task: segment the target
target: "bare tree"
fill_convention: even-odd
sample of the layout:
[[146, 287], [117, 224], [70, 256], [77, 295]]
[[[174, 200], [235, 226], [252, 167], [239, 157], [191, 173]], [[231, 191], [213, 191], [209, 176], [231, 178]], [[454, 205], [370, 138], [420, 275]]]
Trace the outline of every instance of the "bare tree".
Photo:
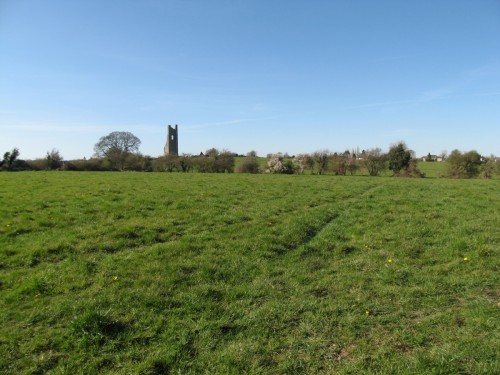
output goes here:
[[105, 157], [109, 160], [113, 167], [123, 170], [126, 158], [130, 153], [137, 152], [141, 143], [141, 141], [136, 136], [129, 132], [113, 132], [108, 135], [101, 137], [98, 143], [94, 147], [95, 154], [99, 157]]
[[317, 166], [318, 174], [320, 175], [326, 172], [327, 169], [330, 156], [330, 152], [327, 150], [320, 150], [322, 151], [317, 151], [313, 154], [313, 158], [315, 161]]
[[331, 159], [333, 172], [337, 175], [345, 175], [347, 171], [348, 161], [350, 158], [350, 154], [347, 150], [345, 153], [338, 155], [334, 155]]
[[352, 152], [352, 156], [348, 158], [346, 167], [351, 176], [354, 175], [359, 168], [359, 166], [356, 160], [355, 154], [353, 153]]

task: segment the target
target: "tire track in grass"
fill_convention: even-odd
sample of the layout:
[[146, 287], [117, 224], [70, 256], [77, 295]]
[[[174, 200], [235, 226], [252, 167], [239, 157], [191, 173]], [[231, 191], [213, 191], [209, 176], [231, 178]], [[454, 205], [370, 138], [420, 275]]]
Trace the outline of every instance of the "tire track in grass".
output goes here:
[[306, 246], [312, 242], [323, 232], [337, 219], [343, 214], [344, 216], [347, 207], [371, 194], [375, 191], [387, 186], [385, 183], [380, 185], [372, 186], [358, 194], [345, 200], [340, 204], [332, 208], [332, 204], [325, 204], [314, 207], [307, 210], [307, 214], [298, 218], [293, 218], [291, 222], [283, 224], [284, 229], [271, 248], [272, 252], [281, 255], [295, 251]]
[[[314, 238], [327, 226], [338, 217], [337, 213], [323, 207], [316, 207], [315, 209], [311, 209], [306, 216], [302, 216], [298, 218], [294, 217], [292, 222], [289, 222], [284, 225], [284, 228], [277, 237], [275, 242], [271, 248], [273, 252], [281, 255], [290, 252], [292, 252], [311, 241]], [[319, 209], [323, 212], [318, 213]]]
[[357, 196], [350, 197], [337, 207], [337, 212], [334, 218], [325, 222], [323, 226], [316, 232], [314, 236], [310, 237], [308, 241], [307, 241], [302, 245], [304, 246], [310, 243], [329, 227], [328, 226], [332, 224], [333, 221], [343, 215], [345, 216], [348, 206], [365, 198], [374, 192], [386, 186], [385, 182], [384, 184], [379, 185], [370, 187], [359, 195]]

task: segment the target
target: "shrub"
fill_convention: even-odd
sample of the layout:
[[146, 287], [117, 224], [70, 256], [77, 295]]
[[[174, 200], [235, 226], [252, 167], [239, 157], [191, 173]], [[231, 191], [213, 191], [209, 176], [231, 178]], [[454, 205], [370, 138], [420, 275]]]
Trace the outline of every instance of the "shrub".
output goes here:
[[313, 173], [314, 169], [314, 157], [309, 154], [300, 154], [296, 155], [295, 160], [297, 164], [297, 172], [301, 174], [308, 170], [312, 173]]
[[259, 173], [259, 165], [256, 158], [255, 157], [250, 156], [246, 158], [242, 161], [242, 162], [238, 167], [237, 171], [240, 173], [252, 173], [254, 174]]
[[335, 155], [332, 159], [333, 165], [332, 163], [333, 171], [336, 175], [346, 175], [347, 171], [348, 161], [349, 158], [351, 158], [344, 155]]
[[60, 152], [56, 149], [52, 149], [49, 153], [48, 150], [46, 156], [44, 160], [46, 165], [46, 169], [53, 170], [61, 168], [63, 164], [63, 158], [60, 154]]
[[346, 167], [351, 176], [356, 174], [356, 173], [359, 168], [359, 164], [358, 164], [355, 156], [352, 156], [348, 158]]
[[30, 169], [33, 170], [38, 171], [46, 169], [46, 160], [44, 159], [37, 159], [33, 160], [28, 160], [27, 163], [28, 164]]
[[318, 174], [320, 175], [326, 172], [327, 170], [328, 164], [330, 157], [330, 152], [327, 150], [324, 150], [320, 151], [316, 151], [313, 155], [313, 159], [315, 160], [317, 167]]
[[152, 162], [152, 158], [148, 156], [143, 155], [138, 152], [136, 153], [131, 153], [127, 154], [124, 160], [123, 169], [131, 171], [142, 171], [149, 172], [153, 170]]
[[266, 173], [285, 174], [294, 174], [297, 169], [293, 162], [290, 158], [285, 158], [282, 153], [277, 153], [271, 155], [267, 163]]
[[450, 154], [447, 160], [447, 169], [446, 174], [448, 177], [459, 178], [473, 178], [479, 176], [481, 163], [481, 155], [475, 151], [470, 151], [462, 153], [458, 150], [453, 150]]
[[154, 171], [159, 172], [172, 172], [178, 170], [177, 156], [173, 155], [164, 155], [166, 156], [159, 157], [153, 160], [152, 161], [152, 167]]
[[194, 158], [192, 158], [193, 165], [198, 172], [205, 173], [230, 173], [234, 172], [234, 164], [235, 166], [234, 154], [228, 151], [223, 151], [221, 152], [213, 147], [212, 149], [206, 151], [205, 155], [201, 155]]
[[1, 167], [7, 170], [14, 170], [14, 164], [20, 154], [19, 149], [15, 148], [10, 152], [5, 152], [3, 156], [3, 160], [1, 161], [0, 166]]
[[103, 159], [95, 158], [87, 159], [82, 159], [76, 160], [72, 160], [68, 163], [71, 164], [71, 170], [88, 171], [101, 171], [106, 170], [104, 161]]
[[482, 175], [483, 177], [488, 179], [492, 178], [493, 174], [495, 174], [496, 165], [495, 158], [492, 154], [490, 157], [486, 159], [482, 165], [481, 170]]
[[[407, 170], [408, 170], [412, 158], [411, 151], [407, 149], [406, 145], [402, 142], [398, 143], [398, 144], [391, 147], [388, 154], [388, 161], [389, 169], [393, 171], [396, 176], [400, 175], [401, 171]], [[403, 173], [407, 175], [407, 171]]]
[[411, 177], [424, 178], [426, 177], [425, 173], [422, 172], [418, 169], [417, 164], [417, 160], [415, 159], [411, 159], [409, 165], [404, 170], [400, 171], [399, 176], [404, 177]]
[[363, 160], [363, 164], [367, 169], [370, 176], [378, 176], [381, 171], [385, 169], [386, 165], [386, 156], [382, 153], [380, 148], [376, 148], [374, 149], [370, 149], [365, 152]]

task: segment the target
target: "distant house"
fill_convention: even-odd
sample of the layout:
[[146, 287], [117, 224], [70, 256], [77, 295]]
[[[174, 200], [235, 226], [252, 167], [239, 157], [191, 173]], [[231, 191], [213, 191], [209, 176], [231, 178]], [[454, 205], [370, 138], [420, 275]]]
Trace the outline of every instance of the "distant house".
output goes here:
[[444, 160], [442, 156], [435, 155], [431, 155], [430, 152], [428, 155], [421, 158], [422, 161], [427, 162], [441, 162]]

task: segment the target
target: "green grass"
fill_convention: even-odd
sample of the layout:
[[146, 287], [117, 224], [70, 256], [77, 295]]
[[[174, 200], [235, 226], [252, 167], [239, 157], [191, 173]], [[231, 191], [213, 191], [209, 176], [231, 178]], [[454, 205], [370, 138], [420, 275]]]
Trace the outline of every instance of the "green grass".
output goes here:
[[330, 176], [228, 175], [165, 173], [29, 173], [0, 173], [0, 373], [160, 374], [165, 373], [251, 373], [490, 374], [499, 373], [499, 283], [498, 272], [500, 180], [410, 179]]
[[445, 175], [446, 171], [447, 163], [445, 162], [424, 162], [420, 161], [419, 163], [418, 161], [418, 168], [429, 178], [441, 177], [441, 176]]

